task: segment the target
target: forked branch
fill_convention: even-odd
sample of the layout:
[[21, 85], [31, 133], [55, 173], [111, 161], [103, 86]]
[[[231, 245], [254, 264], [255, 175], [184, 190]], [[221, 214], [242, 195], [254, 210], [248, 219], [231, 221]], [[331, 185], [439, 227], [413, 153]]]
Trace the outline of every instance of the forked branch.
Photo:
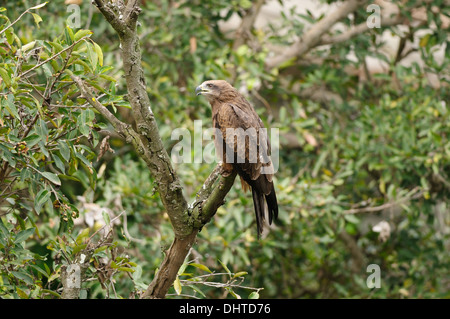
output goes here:
[[[132, 143], [138, 154], [145, 162], [155, 180], [157, 189], [170, 220], [174, 230], [175, 238], [158, 271], [142, 298], [163, 298], [174, 281], [178, 271], [190, 249], [194, 243], [198, 232], [211, 218], [223, 202], [235, 179], [235, 175], [224, 178], [213, 171], [212, 177], [208, 178], [207, 185], [208, 193], [203, 193], [201, 202], [197, 205], [194, 211], [188, 207], [180, 182], [159, 134], [157, 124], [152, 111], [152, 107], [146, 89], [146, 83], [141, 63], [141, 56], [137, 26], [137, 20], [141, 9], [137, 0], [130, 0], [125, 3], [123, 0], [110, 1], [106, 0], [94, 0], [95, 4], [106, 19], [118, 33], [122, 50], [123, 65], [129, 100], [136, 125], [135, 131], [130, 124], [121, 122], [105, 107], [98, 101], [94, 99], [87, 85], [79, 78], [73, 77], [85, 99], [111, 123], [117, 132], [126, 138], [128, 142]], [[216, 186], [213, 185], [216, 179], [220, 179]]]

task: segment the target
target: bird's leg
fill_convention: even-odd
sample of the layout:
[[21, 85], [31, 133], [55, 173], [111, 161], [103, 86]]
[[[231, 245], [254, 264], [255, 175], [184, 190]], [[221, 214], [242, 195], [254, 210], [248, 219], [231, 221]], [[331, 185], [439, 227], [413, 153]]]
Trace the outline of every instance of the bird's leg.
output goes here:
[[221, 165], [222, 163], [220, 173], [223, 177], [227, 177], [231, 175], [233, 171], [233, 165], [228, 163], [222, 162], [221, 161]]

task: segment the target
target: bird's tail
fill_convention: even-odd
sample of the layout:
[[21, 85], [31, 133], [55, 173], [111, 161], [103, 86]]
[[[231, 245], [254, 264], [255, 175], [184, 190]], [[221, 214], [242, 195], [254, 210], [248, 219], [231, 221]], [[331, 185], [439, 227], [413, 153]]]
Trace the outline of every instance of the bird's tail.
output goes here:
[[270, 193], [267, 195], [265, 195], [266, 200], [268, 208], [268, 210], [269, 224], [272, 224], [272, 220], [276, 220], [278, 217], [278, 206], [276, 194], [273, 184], [272, 183], [272, 188]]
[[264, 201], [268, 202], [267, 203], [268, 211], [269, 224], [272, 224], [272, 221], [278, 219], [278, 208], [277, 199], [275, 191], [273, 184], [271, 191], [268, 195], [265, 195], [255, 187], [252, 187], [252, 192], [254, 207], [256, 218], [257, 229], [258, 237], [260, 237], [262, 233], [264, 225], [265, 217], [265, 208]]
[[253, 201], [256, 218], [256, 219], [258, 238], [261, 236], [263, 230], [265, 217], [264, 202], [264, 195], [253, 187], [252, 190]]

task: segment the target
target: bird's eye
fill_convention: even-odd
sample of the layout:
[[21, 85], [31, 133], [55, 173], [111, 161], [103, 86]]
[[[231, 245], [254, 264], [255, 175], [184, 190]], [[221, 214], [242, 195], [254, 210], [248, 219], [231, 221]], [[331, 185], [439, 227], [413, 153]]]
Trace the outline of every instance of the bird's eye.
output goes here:
[[210, 84], [207, 84], [208, 89], [209, 88], [212, 88], [213, 86], [213, 85], [209, 83]]

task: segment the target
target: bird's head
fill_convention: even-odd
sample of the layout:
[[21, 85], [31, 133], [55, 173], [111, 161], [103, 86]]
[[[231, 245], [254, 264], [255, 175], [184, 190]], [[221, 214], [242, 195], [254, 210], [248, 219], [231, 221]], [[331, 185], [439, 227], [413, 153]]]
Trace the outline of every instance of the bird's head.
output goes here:
[[232, 92], [235, 92], [235, 89], [227, 82], [223, 80], [210, 80], [204, 82], [195, 89], [196, 95], [204, 95], [210, 102], [217, 99], [222, 99], [226, 96]]

